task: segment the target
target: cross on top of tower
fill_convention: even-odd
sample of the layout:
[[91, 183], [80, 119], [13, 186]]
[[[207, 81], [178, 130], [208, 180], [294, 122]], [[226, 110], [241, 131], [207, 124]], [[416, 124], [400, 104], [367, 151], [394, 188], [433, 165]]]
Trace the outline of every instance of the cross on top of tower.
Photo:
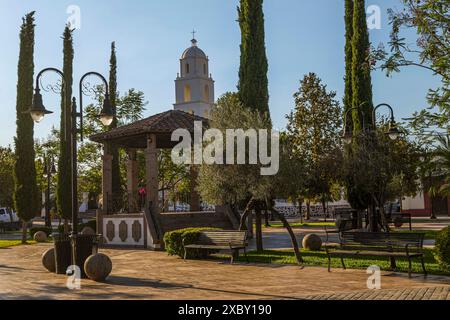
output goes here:
[[197, 40], [195, 39], [195, 35], [196, 33], [195, 28], [192, 32], [193, 37], [191, 41], [193, 46], [196, 46], [197, 44]]

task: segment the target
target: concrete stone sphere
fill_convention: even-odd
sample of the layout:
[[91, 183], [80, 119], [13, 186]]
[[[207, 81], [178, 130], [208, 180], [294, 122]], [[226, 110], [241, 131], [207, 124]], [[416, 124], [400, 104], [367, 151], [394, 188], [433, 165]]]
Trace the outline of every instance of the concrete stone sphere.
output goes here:
[[54, 247], [44, 252], [42, 256], [42, 263], [45, 268], [50, 272], [55, 273], [56, 271], [55, 251]]
[[112, 270], [112, 262], [109, 257], [104, 254], [98, 253], [99, 254], [92, 255], [85, 261], [84, 268], [85, 272], [89, 279], [100, 282], [105, 280], [108, 277]]
[[81, 232], [82, 235], [94, 235], [96, 234], [94, 230], [92, 228], [88, 227], [84, 227]]
[[304, 237], [302, 242], [303, 248], [308, 250], [315, 251], [320, 251], [322, 246], [322, 241], [321, 239], [318, 235], [314, 234], [309, 234]]
[[47, 237], [46, 233], [42, 231], [39, 231], [35, 233], [33, 238], [34, 238], [35, 241], [39, 243], [42, 243], [47, 241]]

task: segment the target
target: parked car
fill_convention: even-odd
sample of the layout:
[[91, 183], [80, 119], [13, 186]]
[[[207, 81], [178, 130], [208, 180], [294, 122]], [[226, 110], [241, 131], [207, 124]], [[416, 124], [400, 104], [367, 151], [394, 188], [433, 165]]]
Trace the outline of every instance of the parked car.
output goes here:
[[20, 220], [16, 213], [11, 210], [7, 208], [0, 208], [0, 222], [6, 230], [19, 230], [20, 228]]

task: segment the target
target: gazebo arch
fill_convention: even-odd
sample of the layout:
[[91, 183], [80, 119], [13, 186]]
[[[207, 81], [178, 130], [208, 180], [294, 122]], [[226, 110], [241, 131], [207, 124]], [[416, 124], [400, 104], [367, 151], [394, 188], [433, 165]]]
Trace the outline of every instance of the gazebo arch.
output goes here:
[[[194, 134], [194, 125], [195, 121], [201, 121], [205, 128], [208, 124], [208, 120], [196, 115], [176, 110], [170, 110], [130, 124], [116, 128], [110, 131], [91, 136], [89, 140], [103, 144], [103, 167], [102, 178], [103, 208], [97, 212], [97, 225], [99, 232], [104, 235], [107, 244], [158, 249], [162, 247], [162, 238], [165, 232], [186, 227], [214, 226], [229, 229], [238, 227], [238, 219], [227, 207], [216, 207], [216, 212], [200, 212], [200, 198], [195, 188], [195, 170], [190, 170], [193, 175], [190, 200], [191, 212], [187, 213], [171, 213], [163, 214], [159, 205], [158, 154], [160, 149], [172, 149], [178, 142], [171, 141], [172, 133], [178, 129], [185, 129]], [[136, 156], [137, 150], [145, 150], [146, 166], [146, 181], [145, 208], [144, 213], [136, 207], [133, 197], [128, 198], [128, 214], [119, 214], [114, 211], [112, 185], [112, 156], [109, 149], [110, 144], [125, 149], [128, 155], [127, 168], [127, 194], [132, 195], [138, 195], [138, 164]]]

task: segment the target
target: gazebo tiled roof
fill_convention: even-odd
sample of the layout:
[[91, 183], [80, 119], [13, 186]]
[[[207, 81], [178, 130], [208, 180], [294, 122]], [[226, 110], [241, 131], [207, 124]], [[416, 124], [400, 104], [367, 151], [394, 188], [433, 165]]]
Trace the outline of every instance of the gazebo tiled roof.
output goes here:
[[171, 110], [157, 114], [130, 124], [119, 127], [103, 133], [96, 134], [90, 137], [90, 140], [99, 143], [112, 142], [125, 147], [144, 148], [146, 144], [145, 139], [150, 134], [155, 134], [163, 144], [167, 145], [168, 141], [167, 140], [176, 129], [186, 129], [193, 134], [194, 130], [194, 121], [202, 121], [205, 128], [208, 124], [208, 120], [205, 118], [181, 111], [177, 110]]

